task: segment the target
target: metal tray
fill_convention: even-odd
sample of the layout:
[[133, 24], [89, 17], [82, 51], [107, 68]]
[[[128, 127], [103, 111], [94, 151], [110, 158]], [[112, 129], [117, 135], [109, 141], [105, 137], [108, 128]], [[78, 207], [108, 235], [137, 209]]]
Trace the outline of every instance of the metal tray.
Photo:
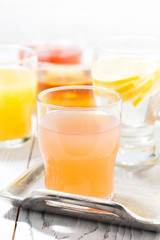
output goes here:
[[160, 231], [160, 180], [159, 182], [160, 165], [159, 161], [154, 167], [143, 170], [133, 170], [117, 167], [115, 167], [115, 188], [113, 201], [109, 201], [101, 199], [76, 195], [44, 189], [44, 170], [43, 163], [39, 161], [26, 171], [8, 186], [0, 192], [0, 197], [10, 202], [14, 206], [20, 207], [37, 211], [45, 211], [50, 213], [59, 214], [99, 221], [118, 225], [134, 227], [154, 231]]

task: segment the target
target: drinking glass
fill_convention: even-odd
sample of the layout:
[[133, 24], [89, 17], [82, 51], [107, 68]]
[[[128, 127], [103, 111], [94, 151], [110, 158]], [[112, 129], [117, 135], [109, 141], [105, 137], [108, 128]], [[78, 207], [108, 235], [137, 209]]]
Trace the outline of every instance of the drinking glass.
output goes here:
[[[40, 149], [44, 161], [45, 171], [45, 182], [46, 188], [54, 190], [83, 195], [110, 199], [112, 197], [113, 189], [113, 176], [115, 159], [118, 152], [120, 137], [121, 98], [120, 94], [112, 90], [101, 87], [87, 86], [65, 86], [63, 87], [58, 87], [42, 91], [37, 97], [38, 103], [38, 137]], [[83, 101], [79, 100], [83, 97]]]
[[36, 73], [37, 57], [31, 49], [22, 46], [10, 45], [0, 45], [0, 147], [15, 147], [19, 146], [26, 141], [31, 137], [31, 133], [32, 127], [31, 120], [33, 108], [35, 103], [36, 95], [36, 85], [37, 87]]
[[49, 88], [56, 87], [76, 85], [92, 85], [91, 73], [89, 57], [90, 53], [85, 40], [85, 34], [83, 28], [80, 32], [79, 30], [75, 36], [76, 28], [73, 35], [73, 28], [71, 33], [67, 31], [67, 34], [63, 32], [63, 36], [56, 36], [46, 39], [38, 39], [31, 42], [26, 42], [27, 46], [31, 47], [36, 53], [38, 58], [38, 92]]
[[50, 40], [41, 42], [37, 42], [27, 45], [34, 49], [37, 54], [38, 58], [38, 92], [41, 92], [43, 90], [54, 87], [66, 86], [75, 85], [92, 85], [90, 66], [84, 62], [87, 60], [85, 56], [86, 54], [86, 50], [82, 41], [76, 41], [73, 39], [68, 39], [64, 38], [64, 39], [59, 38], [59, 39]]
[[98, 42], [95, 52], [92, 68], [92, 74], [94, 85], [101, 86], [113, 89], [122, 95], [122, 127], [120, 149], [116, 163], [120, 165], [131, 167], [139, 166], [143, 167], [153, 165], [157, 159], [157, 155], [156, 146], [154, 138], [154, 124], [156, 120], [160, 104], [160, 54], [159, 41], [151, 38], [137, 37], [115, 37], [113, 38], [104, 39]]

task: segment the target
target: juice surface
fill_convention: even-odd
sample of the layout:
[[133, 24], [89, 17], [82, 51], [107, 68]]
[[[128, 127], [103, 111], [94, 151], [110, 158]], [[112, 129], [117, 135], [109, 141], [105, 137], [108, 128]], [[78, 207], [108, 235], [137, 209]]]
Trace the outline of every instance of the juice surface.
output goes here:
[[39, 81], [38, 86], [38, 91], [40, 92], [47, 89], [55, 87], [69, 86], [76, 85], [92, 85], [91, 82], [88, 81], [84, 82], [78, 82], [78, 84], [76, 80], [71, 83], [66, 83], [68, 82], [62, 83], [54, 82], [52, 83], [43, 81]]
[[25, 69], [21, 68], [15, 69], [0, 69], [0, 141], [12, 140], [26, 137], [30, 134], [31, 130], [31, 116], [33, 108], [35, 102], [36, 90], [36, 78], [35, 73]]
[[68, 90], [63, 90], [50, 92], [42, 98], [45, 103], [46, 101], [46, 103], [58, 106], [73, 107], [91, 107], [96, 106], [95, 99], [94, 95], [93, 90], [89, 89], [81, 90], [83, 89], [66, 89]]
[[46, 188], [61, 191], [78, 194], [103, 198], [107, 198], [113, 191], [113, 172], [115, 159], [118, 151], [120, 134], [120, 124], [116, 117], [104, 114], [103, 112], [72, 112], [54, 111], [56, 112], [51, 112], [43, 116], [38, 128], [39, 142], [40, 148], [45, 164], [45, 180]]

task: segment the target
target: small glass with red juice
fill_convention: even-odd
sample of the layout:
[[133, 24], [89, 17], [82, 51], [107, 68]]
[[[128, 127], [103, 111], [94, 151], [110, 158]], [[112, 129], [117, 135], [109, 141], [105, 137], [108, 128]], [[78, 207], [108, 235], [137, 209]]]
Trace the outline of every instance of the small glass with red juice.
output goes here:
[[76, 44], [67, 42], [53, 42], [55, 41], [41, 44], [35, 44], [31, 46], [36, 52], [38, 56], [39, 65], [38, 66], [38, 92], [54, 87], [68, 86], [75, 85], [92, 85], [91, 75], [89, 66], [82, 64], [83, 52], [82, 48]]

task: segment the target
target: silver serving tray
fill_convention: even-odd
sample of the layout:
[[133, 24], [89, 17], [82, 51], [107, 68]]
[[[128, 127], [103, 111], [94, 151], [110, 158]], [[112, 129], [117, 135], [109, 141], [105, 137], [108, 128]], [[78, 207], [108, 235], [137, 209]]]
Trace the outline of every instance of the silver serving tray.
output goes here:
[[39, 161], [26, 171], [8, 186], [0, 192], [0, 197], [10, 202], [13, 206], [20, 207], [37, 211], [43, 211], [51, 213], [83, 218], [98, 221], [119, 225], [154, 231], [160, 231], [160, 173], [160, 166], [159, 162], [153, 167], [144, 170], [128, 169], [116, 167], [115, 170], [115, 192], [113, 201], [109, 201], [102, 199], [71, 194], [55, 191], [45, 189], [44, 184], [44, 170], [43, 163]]

